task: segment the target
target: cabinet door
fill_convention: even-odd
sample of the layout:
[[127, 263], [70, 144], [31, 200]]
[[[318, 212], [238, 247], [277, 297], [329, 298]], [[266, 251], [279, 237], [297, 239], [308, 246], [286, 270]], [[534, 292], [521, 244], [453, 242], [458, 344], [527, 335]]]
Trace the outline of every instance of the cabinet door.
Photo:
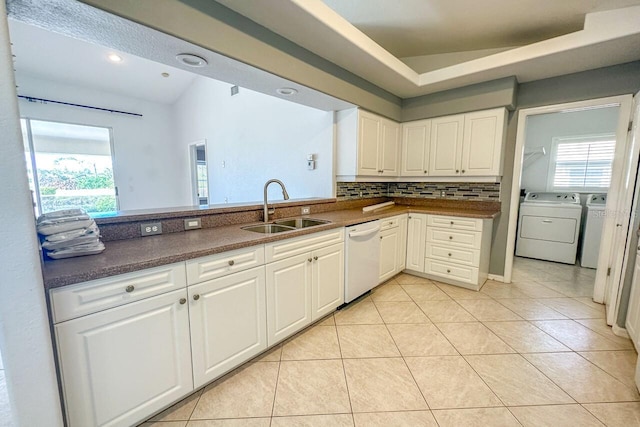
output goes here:
[[379, 278], [379, 283], [381, 283], [395, 275], [398, 267], [397, 262], [398, 261], [397, 254], [399, 250], [399, 238], [398, 227], [386, 230], [380, 232], [380, 255]]
[[427, 215], [423, 214], [410, 214], [408, 218], [407, 244], [406, 263], [406, 268], [415, 271], [424, 272], [426, 238], [426, 227]]
[[194, 387], [200, 387], [267, 348], [266, 329], [265, 274], [265, 267], [262, 266], [189, 287], [191, 339], [194, 380]]
[[137, 424], [153, 413], [172, 403], [193, 390], [190, 349], [188, 304], [181, 304], [181, 298], [186, 303], [187, 291], [183, 289], [57, 324], [55, 328], [68, 422], [70, 427], [101, 426], [128, 426]]
[[310, 252], [269, 264], [266, 267], [267, 327], [268, 345], [270, 346], [286, 338], [307, 325], [312, 321], [311, 308], [311, 279], [312, 257]]
[[461, 167], [461, 153], [463, 137], [464, 115], [457, 115], [433, 119], [431, 127], [431, 138], [430, 163], [429, 175], [434, 176], [459, 176]]
[[381, 137], [379, 157], [381, 175], [386, 176], [398, 176], [399, 172], [400, 144], [400, 124], [388, 120], [381, 120]]
[[464, 135], [462, 149], [462, 153], [461, 174], [465, 176], [481, 176], [500, 175], [502, 148], [505, 120], [505, 109], [498, 109], [466, 114], [464, 121]]
[[640, 255], [637, 255], [630, 296], [629, 295], [629, 300], [627, 316], [625, 324], [630, 337], [636, 346], [640, 345], [640, 269]]
[[399, 240], [398, 249], [396, 255], [396, 273], [400, 272], [406, 268], [407, 239], [407, 226], [408, 218], [406, 214], [399, 218], [398, 223], [398, 232]]
[[402, 126], [403, 132], [402, 143], [401, 166], [401, 176], [428, 176], [431, 130], [431, 120], [422, 120], [417, 122], [405, 123]]
[[341, 243], [317, 250], [312, 253], [313, 262], [312, 277], [312, 322], [333, 311], [344, 302], [344, 244]]
[[381, 136], [381, 126], [380, 119], [376, 116], [360, 111], [358, 125], [358, 166], [357, 175], [370, 175], [379, 176], [379, 147]]

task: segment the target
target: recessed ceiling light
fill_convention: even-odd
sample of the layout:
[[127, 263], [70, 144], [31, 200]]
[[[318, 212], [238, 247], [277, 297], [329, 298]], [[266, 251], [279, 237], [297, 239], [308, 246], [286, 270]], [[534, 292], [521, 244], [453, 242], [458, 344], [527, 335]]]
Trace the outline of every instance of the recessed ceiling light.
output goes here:
[[287, 87], [282, 87], [284, 88], [278, 88], [276, 91], [277, 93], [281, 95], [288, 96], [294, 95], [299, 92], [296, 89]]
[[164, 72], [160, 74], [162, 75], [160, 76], [167, 78], [171, 75], [170, 74], [166, 72]]
[[110, 61], [118, 63], [123, 61], [123, 58], [120, 56], [114, 53], [111, 53], [107, 56]]
[[191, 67], [203, 67], [208, 64], [207, 60], [199, 56], [191, 54], [179, 54], [175, 56], [177, 60], [184, 65]]

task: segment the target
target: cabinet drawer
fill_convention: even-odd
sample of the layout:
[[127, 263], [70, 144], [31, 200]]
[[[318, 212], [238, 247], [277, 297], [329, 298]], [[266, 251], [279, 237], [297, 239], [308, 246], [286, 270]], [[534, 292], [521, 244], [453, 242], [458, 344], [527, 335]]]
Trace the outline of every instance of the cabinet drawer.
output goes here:
[[427, 242], [425, 256], [429, 258], [447, 262], [453, 262], [457, 264], [461, 264], [474, 267], [479, 267], [480, 255], [480, 250], [476, 249], [469, 249], [450, 247], [435, 245]]
[[334, 244], [344, 242], [344, 227], [335, 229], [276, 242], [269, 243], [265, 245], [265, 257], [267, 263], [283, 259]]
[[473, 284], [478, 284], [479, 269], [475, 267], [471, 267], [450, 263], [442, 262], [426, 258], [425, 263], [425, 273], [463, 282]]
[[72, 285], [61, 288], [53, 289], [50, 294], [50, 301], [52, 310], [53, 324], [57, 323], [125, 304], [174, 290], [186, 287], [185, 264], [182, 262], [168, 265]]
[[458, 217], [452, 216], [428, 215], [427, 225], [429, 226], [459, 230], [476, 231], [482, 231], [483, 221], [482, 219]]
[[381, 231], [383, 231], [394, 228], [398, 227], [400, 221], [402, 217], [403, 216], [396, 216], [394, 217], [387, 218], [379, 220], [381, 221]]
[[217, 254], [210, 256], [187, 261], [186, 265], [187, 281], [188, 285], [191, 285], [255, 267], [263, 265], [265, 261], [264, 252], [264, 246], [261, 245]]
[[480, 249], [481, 243], [481, 232], [450, 230], [428, 227], [427, 228], [427, 235], [426, 239], [427, 243], [435, 243], [441, 246], [450, 247], [463, 247], [473, 249]]

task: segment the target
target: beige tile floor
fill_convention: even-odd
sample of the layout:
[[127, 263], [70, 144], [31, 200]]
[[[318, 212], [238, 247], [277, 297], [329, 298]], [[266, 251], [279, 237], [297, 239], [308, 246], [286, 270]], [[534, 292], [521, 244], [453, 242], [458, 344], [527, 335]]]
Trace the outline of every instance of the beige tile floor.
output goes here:
[[590, 301], [595, 271], [566, 265], [516, 258], [513, 285], [488, 281], [479, 293], [404, 274], [399, 275], [374, 290], [373, 294], [330, 316], [151, 419], [144, 427], [316, 426], [640, 426], [640, 397], [633, 382], [636, 354], [631, 341], [614, 335], [604, 321], [604, 307]]

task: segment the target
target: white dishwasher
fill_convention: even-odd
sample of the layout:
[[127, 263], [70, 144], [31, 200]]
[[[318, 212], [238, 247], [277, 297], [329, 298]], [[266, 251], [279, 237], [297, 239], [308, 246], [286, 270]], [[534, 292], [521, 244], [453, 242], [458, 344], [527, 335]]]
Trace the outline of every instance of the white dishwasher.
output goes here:
[[345, 296], [344, 300], [345, 304], [350, 302], [370, 290], [378, 284], [379, 278], [380, 248], [380, 239], [379, 235], [381, 224], [379, 220], [375, 220], [346, 228], [346, 237], [345, 244], [346, 248], [345, 277]]

